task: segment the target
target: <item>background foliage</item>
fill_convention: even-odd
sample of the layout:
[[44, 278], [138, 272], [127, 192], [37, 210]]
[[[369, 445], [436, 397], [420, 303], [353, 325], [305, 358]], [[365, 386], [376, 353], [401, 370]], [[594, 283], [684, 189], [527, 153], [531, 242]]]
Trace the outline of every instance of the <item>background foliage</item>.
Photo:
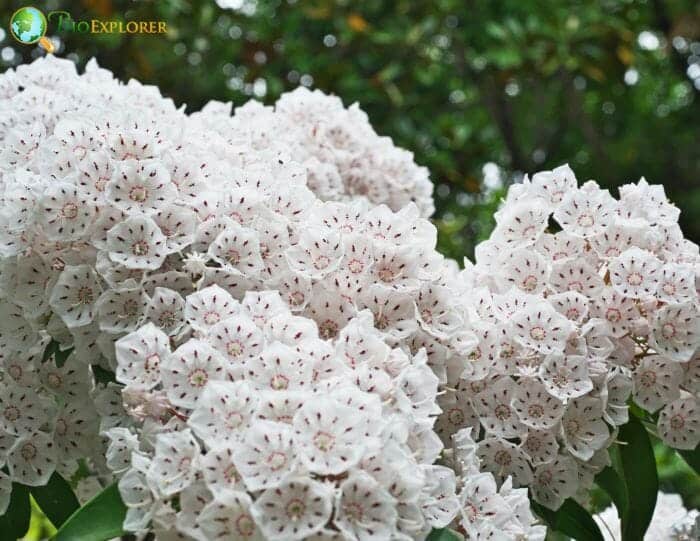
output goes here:
[[[228, 0], [236, 9], [222, 10], [211, 0], [52, 0], [32, 2], [42, 11], [68, 10], [74, 19], [165, 20], [169, 30], [166, 36], [58, 34], [50, 27], [59, 54], [83, 63], [92, 56], [120, 77], [156, 84], [177, 103], [197, 109], [212, 98], [241, 104], [253, 96], [271, 104], [280, 93], [301, 84], [341, 95], [347, 103], [359, 100], [377, 130], [415, 152], [417, 162], [429, 166], [435, 185], [441, 251], [453, 258], [472, 257], [474, 245], [488, 235], [493, 225], [492, 216], [505, 185], [527, 173], [569, 162], [581, 180], [592, 178], [611, 188], [644, 176], [651, 182], [665, 184], [668, 194], [682, 208], [681, 224], [688, 238], [700, 242], [700, 147], [697, 128], [700, 117], [700, 5], [692, 0], [603, 0], [599, 1], [477, 0], [363, 0]], [[675, 453], [657, 446], [655, 450], [662, 490], [680, 492], [689, 506], [700, 506], [700, 482]], [[42, 51], [16, 44], [7, 34], [7, 21], [13, 10], [27, 3], [13, 0], [0, 13], [0, 69], [28, 61]], [[595, 507], [608, 504], [603, 492], [592, 496]]]

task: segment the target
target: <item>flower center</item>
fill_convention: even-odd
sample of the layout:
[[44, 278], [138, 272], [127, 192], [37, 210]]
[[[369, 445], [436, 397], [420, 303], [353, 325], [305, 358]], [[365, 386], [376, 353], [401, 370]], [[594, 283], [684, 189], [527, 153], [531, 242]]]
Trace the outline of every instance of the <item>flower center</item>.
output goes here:
[[668, 339], [669, 339], [673, 338], [676, 334], [676, 330], [675, 326], [671, 323], [666, 323], [662, 326], [662, 330], [661, 328], [663, 338]]
[[683, 428], [685, 424], [685, 422], [684, 418], [680, 415], [674, 415], [670, 420], [670, 424], [671, 428], [675, 430], [679, 430]]
[[62, 379], [59, 374], [51, 372], [47, 377], [47, 382], [50, 387], [56, 389], [60, 388], [62, 385]]
[[676, 292], [676, 288], [674, 284], [668, 282], [663, 284], [662, 289], [663, 292], [668, 295], [674, 295]]
[[158, 370], [160, 363], [160, 358], [158, 354], [150, 354], [146, 359], [144, 365], [144, 369], [148, 372]]
[[232, 249], [227, 252], [227, 258], [228, 262], [232, 265], [236, 265], [240, 262], [241, 256], [240, 258], [240, 253], [236, 250]]
[[25, 461], [29, 461], [35, 458], [38, 453], [36, 448], [33, 444], [29, 443], [25, 443], [21, 449], [21, 455]]
[[240, 516], [236, 519], [235, 524], [236, 530], [240, 536], [245, 537], [252, 537], [255, 532], [255, 524], [252, 518], [249, 515], [245, 514]]
[[326, 320], [319, 325], [319, 335], [324, 339], [330, 339], [336, 337], [339, 329], [337, 323], [331, 320]]
[[78, 215], [78, 207], [75, 203], [67, 203], [63, 206], [61, 210], [61, 214], [63, 218], [71, 220], [75, 219]]
[[605, 313], [606, 319], [610, 322], [615, 323], [621, 321], [622, 317], [620, 310], [615, 308], [608, 308]]
[[333, 448], [335, 439], [334, 436], [326, 432], [320, 431], [315, 434], [313, 438], [313, 442], [316, 448], [323, 452], [328, 452]]
[[294, 521], [298, 521], [300, 519], [304, 516], [306, 506], [302, 500], [295, 498], [290, 501], [286, 506], [286, 513], [289, 518]]
[[500, 420], [503, 421], [509, 418], [511, 414], [510, 409], [507, 405], [499, 404], [494, 411], [495, 416]]
[[17, 420], [20, 416], [20, 413], [18, 408], [14, 406], [8, 406], [4, 411], [4, 416], [8, 421], [13, 422]]
[[387, 267], [383, 268], [378, 271], [378, 276], [381, 281], [386, 282], [390, 282], [394, 280], [394, 273], [391, 268]]
[[286, 390], [289, 385], [289, 380], [285, 375], [277, 374], [271, 378], [270, 383], [272, 389], [277, 390]]
[[84, 305], [89, 305], [93, 303], [94, 299], [94, 294], [92, 288], [84, 286], [78, 290], [77, 299], [79, 304]]
[[321, 270], [325, 269], [329, 266], [331, 261], [329, 257], [321, 255], [315, 258], [314, 259], [314, 266], [317, 270]]
[[231, 412], [226, 416], [227, 426], [232, 429], [235, 429], [239, 427], [243, 424], [244, 419], [240, 412]]
[[58, 419], [56, 422], [56, 433], [61, 436], [67, 435], [66, 434], [68, 430], [68, 426], [65, 420], [63, 419]]
[[571, 436], [574, 435], [578, 434], [580, 427], [578, 421], [572, 419], [567, 422], [565, 426], [565, 430], [567, 434]]
[[494, 462], [501, 467], [505, 467], [509, 466], [512, 462], [512, 458], [510, 454], [504, 450], [500, 450], [494, 454]]
[[360, 260], [356, 259], [352, 259], [348, 264], [348, 267], [350, 271], [354, 274], [358, 274], [362, 272], [364, 268], [364, 264]]
[[133, 186], [129, 192], [129, 198], [133, 201], [139, 203], [143, 202], [147, 199], [148, 195], [148, 190], [143, 186]]
[[458, 408], [454, 408], [448, 411], [448, 419], [450, 423], [457, 426], [461, 425], [464, 421], [464, 415], [462, 411]]
[[362, 520], [364, 512], [362, 507], [359, 503], [355, 502], [349, 502], [344, 505], [343, 509], [345, 513], [352, 521], [360, 523]]
[[574, 308], [569, 308], [566, 313], [566, 315], [567, 319], [572, 320], [577, 320], [580, 315], [580, 313], [578, 309]]
[[529, 275], [523, 280], [522, 284], [522, 288], [526, 291], [533, 291], [537, 288], [538, 282], [537, 278], [533, 275]]
[[190, 372], [189, 377], [189, 381], [191, 386], [200, 388], [205, 386], [208, 381], [208, 375], [206, 371], [201, 368], [197, 368]]
[[641, 382], [644, 387], [651, 387], [655, 384], [657, 379], [656, 374], [652, 371], [646, 371], [641, 374], [640, 379]]
[[177, 319], [175, 315], [172, 311], [163, 311], [158, 318], [160, 328], [169, 328], [175, 325]]
[[584, 213], [579, 216], [577, 220], [578, 225], [582, 227], [587, 228], [593, 226], [595, 222], [593, 218], [590, 214], [586, 213]]
[[583, 291], [583, 284], [579, 281], [571, 281], [573, 282], [569, 282], [568, 286], [571, 291], [579, 292], [579, 293]]
[[272, 471], [277, 471], [284, 467], [287, 463], [287, 459], [286, 455], [280, 452], [274, 452], [269, 455], [267, 459], [267, 463]]
[[528, 407], [528, 415], [534, 418], [540, 418], [544, 416], [544, 408], [539, 404], [533, 404]]
[[637, 272], [632, 272], [627, 278], [628, 285], [635, 286], [635, 287], [641, 285], [643, 282], [643, 278], [641, 274]]
[[234, 358], [239, 357], [242, 353], [244, 349], [242, 343], [238, 340], [234, 340], [227, 343], [226, 349], [229, 356]]
[[138, 256], [143, 256], [149, 254], [149, 246], [147, 242], [142, 240], [135, 242], [132, 246], [132, 251], [133, 255]]
[[203, 319], [206, 324], [209, 325], [214, 325], [220, 321], [221, 317], [219, 313], [214, 311], [207, 311], [204, 315]]
[[543, 340], [546, 336], [546, 332], [544, 328], [539, 326], [535, 326], [537, 327], [533, 327], [530, 331], [530, 337], [534, 340], [539, 341]]
[[291, 306], [302, 306], [305, 300], [305, 295], [299, 291], [295, 291], [288, 294], [288, 301]]

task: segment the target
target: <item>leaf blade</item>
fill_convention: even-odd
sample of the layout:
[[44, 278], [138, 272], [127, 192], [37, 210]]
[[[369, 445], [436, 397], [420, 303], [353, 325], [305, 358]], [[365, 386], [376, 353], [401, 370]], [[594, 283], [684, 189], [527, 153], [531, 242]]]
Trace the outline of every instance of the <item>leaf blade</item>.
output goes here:
[[452, 530], [448, 528], [444, 528], [440, 529], [433, 529], [430, 534], [425, 541], [462, 541], [463, 538], [458, 534]]
[[651, 520], [655, 508], [658, 491], [658, 476], [655, 459], [651, 442], [647, 432], [641, 421], [636, 416], [630, 416], [629, 422], [619, 428], [618, 440], [622, 443], [619, 446], [620, 462], [627, 488], [628, 498], [627, 513], [622, 515], [622, 541], [637, 541], [643, 538]]
[[118, 537], [125, 534], [122, 526], [127, 510], [121, 499], [116, 482], [105, 489], [70, 516], [58, 531], [52, 541], [104, 541]]
[[30, 491], [36, 502], [47, 517], [56, 528], [60, 528], [63, 523], [80, 507], [78, 500], [70, 486], [58, 473], [54, 473], [49, 480], [47, 485], [39, 487], [32, 487]]
[[31, 509], [29, 497], [29, 490], [24, 486], [13, 482], [11, 496], [9, 505], [4, 515], [0, 516], [0, 528], [3, 538], [11, 539], [15, 540], [24, 537], [29, 528], [31, 513]]
[[679, 450], [677, 451], [681, 456], [688, 466], [692, 468], [696, 473], [700, 475], [700, 445], [693, 450]]
[[533, 509], [547, 524], [551, 529], [559, 532], [579, 541], [605, 541], [597, 524], [594, 520], [590, 513], [581, 506], [574, 499], [568, 498], [557, 511], [553, 511], [532, 501]]

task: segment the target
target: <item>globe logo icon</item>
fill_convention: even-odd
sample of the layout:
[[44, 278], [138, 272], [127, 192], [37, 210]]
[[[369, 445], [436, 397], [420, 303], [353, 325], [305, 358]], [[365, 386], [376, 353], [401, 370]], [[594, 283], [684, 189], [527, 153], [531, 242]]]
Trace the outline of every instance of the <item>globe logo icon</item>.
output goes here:
[[39, 10], [33, 7], [24, 7], [17, 10], [12, 16], [10, 20], [10, 29], [14, 38], [21, 43], [28, 45], [36, 43], [44, 36], [47, 30], [47, 20], [43, 13]]

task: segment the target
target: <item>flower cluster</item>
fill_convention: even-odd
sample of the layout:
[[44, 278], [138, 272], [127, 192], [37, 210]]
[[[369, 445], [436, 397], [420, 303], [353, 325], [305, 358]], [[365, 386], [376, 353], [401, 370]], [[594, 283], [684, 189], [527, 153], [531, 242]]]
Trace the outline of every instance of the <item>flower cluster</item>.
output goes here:
[[193, 116], [203, 121], [208, 129], [214, 129], [236, 147], [287, 153], [295, 161], [303, 165], [307, 173], [308, 186], [321, 200], [336, 200], [365, 199], [374, 204], [385, 204], [396, 212], [410, 203], [416, 204], [423, 217], [429, 217], [434, 211], [432, 196], [433, 187], [427, 169], [416, 165], [411, 152], [395, 146], [390, 138], [377, 135], [364, 112], [355, 104], [346, 109], [339, 97], [327, 95], [320, 91], [300, 87], [293, 91], [282, 95], [275, 105], [267, 107], [254, 100], [237, 109], [231, 118], [231, 104], [212, 103]]
[[452, 465], [458, 476], [460, 505], [461, 513], [458, 521], [468, 540], [496, 539], [513, 540], [544, 541], [546, 534], [546, 527], [539, 525], [530, 508], [527, 489], [514, 487], [512, 477], [508, 475], [499, 487], [496, 478], [491, 473], [482, 471], [479, 449], [471, 435], [472, 427], [462, 429], [453, 435]]
[[[211, 113], [222, 108], [216, 103], [189, 117], [153, 89], [132, 81], [124, 86], [93, 62], [78, 76], [72, 63], [49, 57], [1, 76], [0, 211], [0, 456], [9, 473], [0, 475], [0, 504], [9, 493], [11, 481], [42, 486], [55, 470], [72, 477], [81, 458], [95, 476], [81, 480], [80, 495], [84, 499], [115, 475], [128, 508], [127, 528], [202, 540], [224, 536], [281, 539], [423, 539], [431, 528], [448, 525], [458, 513], [454, 472], [435, 463], [444, 447], [434, 429], [439, 383], [446, 381], [448, 360], [460, 358], [472, 345], [473, 337], [463, 329], [467, 314], [458, 267], [435, 252], [436, 230], [423, 216], [429, 206], [425, 190], [374, 190], [394, 173], [414, 177], [405, 152], [386, 150], [386, 162], [358, 169], [356, 149], [340, 152], [341, 142], [323, 143], [320, 135], [343, 137], [320, 121], [308, 127], [314, 138], [275, 147], [267, 143], [269, 111], [250, 104], [230, 119]], [[373, 174], [370, 200], [402, 205], [398, 192], [424, 206], [410, 203], [395, 212], [386, 205], [371, 206], [367, 197], [327, 202], [315, 195], [309, 156], [314, 155], [353, 186], [345, 175]], [[327, 98], [298, 92], [282, 98], [276, 109], [289, 116], [309, 98], [321, 105]], [[328, 99], [335, 124], [343, 117], [335, 99]], [[357, 129], [363, 115], [354, 107], [347, 113]], [[335, 194], [342, 199], [362, 190], [343, 188]]]
[[108, 430], [107, 464], [121, 475], [120, 492], [129, 509], [125, 524], [132, 531], [178, 532], [199, 540], [224, 539], [424, 539], [431, 528], [449, 525], [458, 510], [455, 474], [447, 467], [432, 465], [442, 448], [432, 429], [438, 380], [427, 365], [424, 351], [414, 357], [385, 344], [369, 310], [360, 312], [347, 323], [335, 341], [322, 340], [315, 320], [294, 313], [276, 291], [247, 292], [240, 303], [216, 284], [192, 293], [184, 300], [184, 322], [191, 330], [173, 352], [170, 337], [152, 321], [116, 342], [117, 379], [126, 385], [123, 393], [132, 416], [137, 419], [138, 434], [122, 426]]
[[671, 447], [693, 450], [700, 441], [700, 405], [698, 401], [700, 320], [697, 279], [700, 262], [697, 246], [684, 239], [677, 222], [679, 210], [667, 201], [662, 187], [648, 185], [644, 180], [621, 187], [619, 201], [591, 180], [579, 187], [568, 165], [537, 174], [511, 187], [502, 208], [496, 214], [497, 225], [490, 239], [476, 247], [476, 263], [465, 276], [471, 304], [471, 328], [477, 340], [465, 363], [448, 366], [449, 392], [440, 400], [444, 413], [440, 423], [448, 433], [466, 425], [481, 433], [478, 452], [484, 467], [502, 479], [510, 475], [516, 485], [529, 486], [536, 501], [555, 510], [579, 489], [590, 487], [594, 474], [608, 462], [607, 449], [615, 439], [616, 427], [628, 421], [628, 397], [651, 415], [658, 415], [658, 436]]

